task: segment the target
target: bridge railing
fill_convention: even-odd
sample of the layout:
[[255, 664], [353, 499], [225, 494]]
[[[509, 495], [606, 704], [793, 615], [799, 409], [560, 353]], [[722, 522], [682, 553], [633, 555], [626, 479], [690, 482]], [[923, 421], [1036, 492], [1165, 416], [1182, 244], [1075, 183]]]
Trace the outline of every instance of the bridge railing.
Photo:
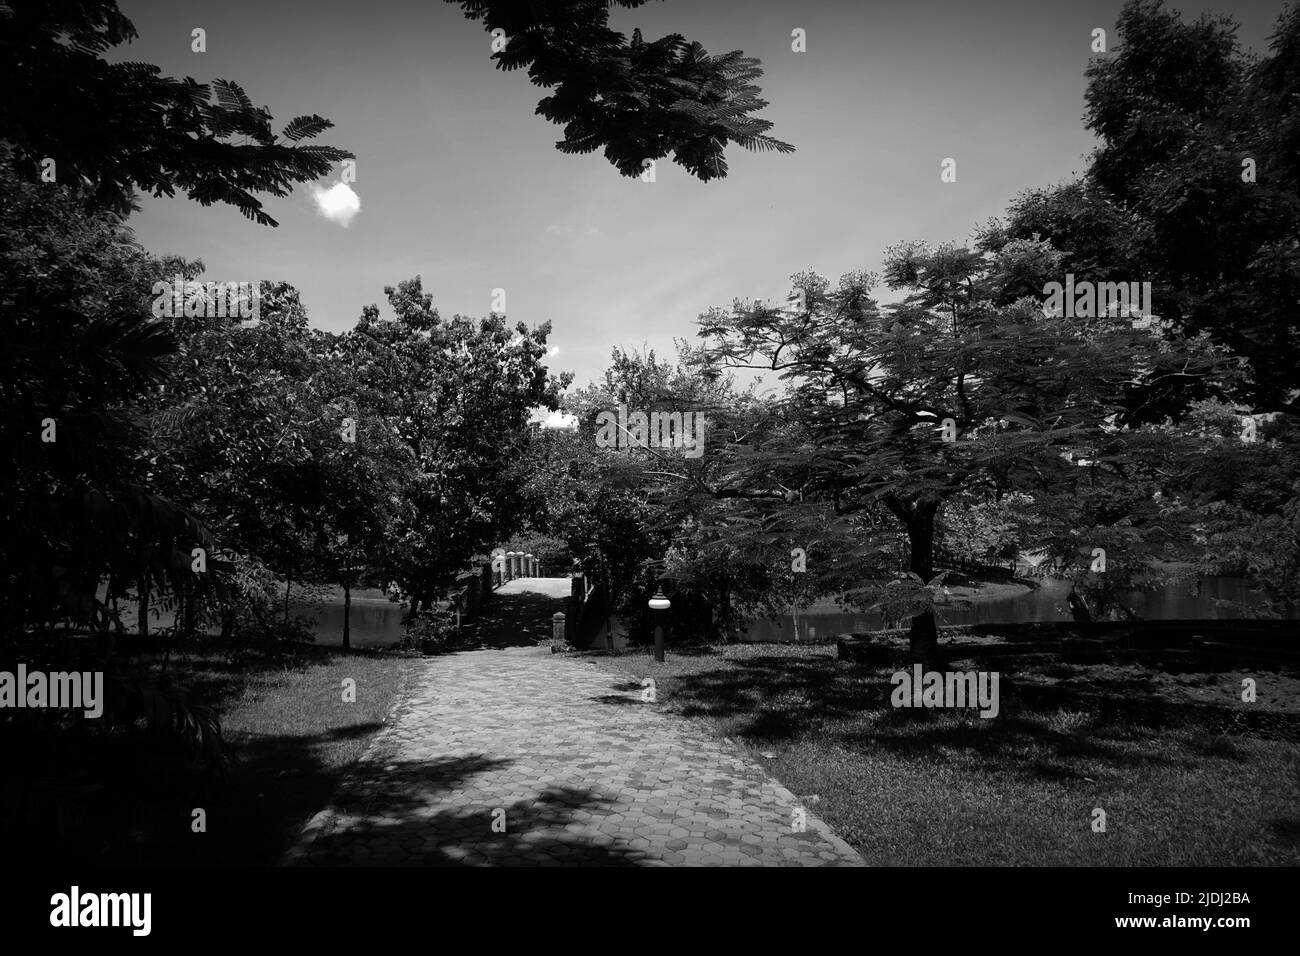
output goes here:
[[540, 560], [531, 553], [511, 551], [498, 548], [492, 552], [490, 565], [493, 588], [498, 588], [511, 580], [522, 577], [542, 577], [542, 568]]

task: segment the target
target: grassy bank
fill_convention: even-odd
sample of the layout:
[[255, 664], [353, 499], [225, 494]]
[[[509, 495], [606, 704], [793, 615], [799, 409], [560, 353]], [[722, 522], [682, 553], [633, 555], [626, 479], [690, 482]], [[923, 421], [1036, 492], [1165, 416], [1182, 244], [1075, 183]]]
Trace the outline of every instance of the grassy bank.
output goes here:
[[[245, 651], [234, 657], [209, 642], [190, 653], [173, 654], [165, 669], [169, 677], [186, 688], [189, 703], [214, 709], [235, 762], [223, 780], [177, 756], [168, 739], [137, 735], [102, 741], [95, 776], [97, 792], [75, 804], [51, 807], [40, 839], [49, 842], [57, 831], [61, 858], [90, 864], [162, 866], [274, 865], [296, 838], [303, 824], [329, 801], [344, 772], [357, 760], [399, 697], [413, 659], [395, 654], [302, 646], [267, 654]], [[158, 675], [160, 661], [146, 656], [129, 662], [143, 674]], [[194, 832], [197, 809], [204, 811], [206, 832]], [[355, 701], [345, 701], [345, 681], [355, 681]]]
[[[1128, 666], [999, 661], [1000, 669], [1025, 684], [1040, 681], [1085, 683], [1110, 695], [1112, 706], [1042, 707], [1005, 700], [999, 717], [984, 720], [967, 711], [892, 708], [890, 668], [838, 662], [834, 646], [740, 645], [671, 652], [662, 665], [642, 651], [590, 658], [613, 676], [655, 677], [659, 706], [736, 740], [799, 796], [818, 795], [815, 810], [875, 865], [1294, 865], [1300, 862], [1300, 748], [1293, 735], [1300, 684], [1295, 674], [1252, 672], [1261, 690], [1254, 706], [1239, 702], [1240, 673], [1182, 667], [1172, 674]], [[1202, 705], [1208, 697], [1223, 711], [1250, 706], [1274, 709], [1282, 731], [1276, 735], [1222, 732], [1229, 720], [1212, 719]], [[1094, 810], [1106, 811], [1106, 832], [1093, 832]], [[1134, 711], [1126, 703], [1166, 705]]]

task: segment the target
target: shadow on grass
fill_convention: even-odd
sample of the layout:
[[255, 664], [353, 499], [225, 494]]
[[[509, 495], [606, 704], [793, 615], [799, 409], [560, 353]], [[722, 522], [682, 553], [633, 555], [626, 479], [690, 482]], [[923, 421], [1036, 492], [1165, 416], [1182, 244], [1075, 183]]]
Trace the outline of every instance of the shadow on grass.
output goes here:
[[[719, 660], [719, 666], [659, 678], [669, 707], [682, 716], [717, 720], [725, 733], [756, 745], [809, 742], [834, 745], [853, 751], [871, 750], [938, 763], [966, 763], [975, 756], [981, 765], [1038, 779], [1070, 779], [1084, 776], [1078, 767], [1102, 767], [1119, 771], [1161, 766], [1194, 768], [1206, 756], [1243, 760], [1239, 746], [1224, 734], [1242, 734], [1296, 740], [1300, 726], [1296, 714], [1259, 712], [1213, 704], [1176, 702], [1162, 697], [1153, 677], [1071, 666], [1055, 672], [1078, 685], [1061, 689], [1037, 686], [1003, 673], [999, 716], [983, 720], [972, 710], [897, 708], [891, 705], [891, 670], [842, 664], [830, 656], [806, 657], [756, 654]], [[1185, 749], [1161, 746], [1156, 739], [1176, 733], [1190, 745]], [[1016, 667], [1016, 661], [998, 661], [1001, 668]], [[1026, 670], [1042, 672], [1041, 665], [1029, 664]]]
[[[335, 704], [341, 713], [322, 716], [329, 727], [297, 733], [279, 726], [268, 732], [228, 729], [224, 735], [237, 761], [226, 779], [212, 776], [180, 750], [175, 737], [138, 732], [67, 735], [53, 761], [17, 760], [0, 782], [0, 839], [7, 845], [73, 864], [127, 866], [211, 866], [275, 864], [308, 818], [330, 800], [353, 750], [383, 725], [366, 710], [345, 717], [346, 704]], [[320, 690], [317, 681], [287, 675], [377, 654], [310, 647], [297, 654], [244, 655], [232, 664], [226, 648], [198, 645], [172, 658], [168, 670], [190, 690], [189, 700], [223, 711], [238, 703], [245, 690], [254, 690], [253, 707], [261, 696]], [[394, 672], [385, 665], [369, 671], [378, 680]], [[57, 776], [44, 766], [52, 761], [63, 769]], [[269, 716], [282, 721], [293, 718], [272, 709]], [[145, 673], [150, 660], [141, 657], [134, 662]]]
[[1300, 816], [1288, 817], [1270, 820], [1267, 824], [1279, 842], [1295, 848], [1300, 848]]

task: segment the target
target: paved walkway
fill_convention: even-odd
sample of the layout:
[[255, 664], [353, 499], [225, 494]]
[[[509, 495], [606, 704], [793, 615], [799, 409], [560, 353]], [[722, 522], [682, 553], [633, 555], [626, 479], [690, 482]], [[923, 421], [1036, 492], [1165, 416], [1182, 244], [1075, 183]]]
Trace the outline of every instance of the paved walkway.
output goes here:
[[641, 700], [640, 687], [582, 661], [529, 649], [468, 652], [419, 661], [413, 692], [400, 704], [342, 787], [333, 806], [315, 816], [288, 857], [289, 863], [408, 865], [862, 865], [861, 857], [737, 746], [711, 736]]

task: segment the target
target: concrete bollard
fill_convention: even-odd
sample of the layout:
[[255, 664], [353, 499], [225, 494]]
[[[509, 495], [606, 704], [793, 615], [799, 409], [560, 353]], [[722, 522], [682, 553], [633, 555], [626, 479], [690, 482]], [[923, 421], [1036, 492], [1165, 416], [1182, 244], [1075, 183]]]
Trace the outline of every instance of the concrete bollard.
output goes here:
[[562, 612], [557, 612], [552, 616], [553, 628], [552, 636], [555, 641], [560, 642], [564, 642], [566, 638], [565, 628], [566, 620], [566, 615]]

